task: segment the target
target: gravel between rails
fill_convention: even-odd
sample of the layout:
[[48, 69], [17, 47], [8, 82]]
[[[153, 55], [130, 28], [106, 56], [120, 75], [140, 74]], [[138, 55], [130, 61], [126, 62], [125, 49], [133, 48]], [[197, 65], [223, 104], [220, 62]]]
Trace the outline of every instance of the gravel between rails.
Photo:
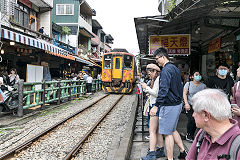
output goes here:
[[88, 143], [85, 143], [82, 148], [79, 152], [78, 156], [73, 159], [80, 160], [102, 160], [107, 159], [108, 155], [108, 153], [112, 151], [111, 150], [112, 143], [119, 143], [119, 139], [120, 140], [123, 133], [126, 128], [128, 121], [129, 121], [132, 109], [132, 105], [135, 99], [135, 95], [125, 95], [101, 124], [88, 139]]
[[100, 118], [115, 102], [121, 95], [110, 95], [110, 96], [106, 98], [91, 108], [86, 111], [82, 112], [82, 114], [76, 117], [67, 123], [66, 123], [47, 135], [43, 137], [39, 140], [33, 145], [25, 150], [24, 150], [17, 155], [17, 159], [19, 160], [24, 159], [22, 160], [29, 159], [49, 159], [54, 160], [63, 159], [73, 146], [75, 146], [78, 141], [85, 135]]
[[10, 128], [6, 128], [6, 130], [2, 129], [0, 131], [0, 153], [4, 153], [9, 150], [13, 148], [34, 136], [39, 133], [48, 128], [57, 122], [58, 122], [74, 113], [79, 110], [84, 108], [88, 105], [89, 105], [95, 101], [106, 95], [105, 93], [101, 92], [96, 92], [90, 99], [80, 100], [75, 100], [66, 105], [62, 107], [57, 108], [52, 111], [48, 111], [48, 112], [38, 116], [31, 120], [30, 120], [23, 124], [12, 126]]

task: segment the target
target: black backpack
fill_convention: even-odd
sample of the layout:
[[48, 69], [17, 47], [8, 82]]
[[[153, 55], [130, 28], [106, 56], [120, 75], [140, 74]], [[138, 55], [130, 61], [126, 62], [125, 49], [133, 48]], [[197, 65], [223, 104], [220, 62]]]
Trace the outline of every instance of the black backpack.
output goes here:
[[[218, 155], [218, 160], [222, 159], [233, 160], [237, 160], [238, 150], [239, 152], [240, 146], [240, 134], [238, 134], [233, 140], [229, 149], [228, 154]], [[196, 145], [197, 151], [196, 155], [195, 160], [197, 160], [198, 154], [200, 150], [200, 147], [202, 143], [204, 136], [206, 133], [206, 132], [202, 130], [198, 137]]]

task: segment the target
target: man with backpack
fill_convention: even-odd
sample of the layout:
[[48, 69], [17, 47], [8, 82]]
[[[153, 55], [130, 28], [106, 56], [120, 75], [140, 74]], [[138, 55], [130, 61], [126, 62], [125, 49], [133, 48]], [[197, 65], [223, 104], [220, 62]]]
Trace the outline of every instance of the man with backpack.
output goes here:
[[231, 110], [231, 106], [229, 102], [226, 94], [220, 90], [216, 89], [205, 89], [195, 94], [192, 99], [193, 103], [193, 109], [194, 111], [193, 116], [196, 122], [196, 126], [200, 129], [196, 136], [192, 145], [187, 155], [186, 160], [195, 160], [199, 159], [203, 160], [220, 160], [220, 159], [224, 160], [228, 159], [229, 160], [236, 160], [240, 159], [240, 154], [239, 150], [240, 142], [240, 130], [238, 126], [238, 121], [231, 119], [232, 115]]

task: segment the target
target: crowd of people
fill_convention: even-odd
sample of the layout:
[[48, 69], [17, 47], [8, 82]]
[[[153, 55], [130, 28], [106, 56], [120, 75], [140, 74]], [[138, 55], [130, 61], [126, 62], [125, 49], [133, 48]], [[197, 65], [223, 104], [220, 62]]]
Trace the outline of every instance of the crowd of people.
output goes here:
[[[202, 81], [202, 77], [200, 71], [196, 70], [187, 76], [190, 80], [184, 79], [184, 86], [181, 77], [180, 70], [169, 61], [168, 49], [162, 48], [158, 48], [153, 54], [157, 64], [148, 64], [146, 68], [146, 75], [150, 80], [148, 81], [140, 80], [140, 84], [146, 94], [147, 99], [149, 99], [148, 115], [149, 123], [149, 148], [146, 155], [140, 159], [145, 160], [154, 160], [160, 157], [167, 157], [168, 160], [174, 159], [173, 153], [174, 143], [176, 143], [180, 152], [178, 159], [186, 159], [190, 160], [201, 159], [207, 160], [228, 159], [240, 159], [240, 152], [238, 152], [240, 147], [240, 137], [235, 146], [234, 155], [230, 150], [234, 147], [231, 147], [234, 140], [240, 133], [239, 125], [240, 127], [240, 90], [239, 88], [240, 82], [235, 83], [229, 73], [229, 66], [226, 64], [219, 64], [216, 68], [216, 75], [209, 78], [206, 84]], [[188, 142], [193, 143], [188, 153], [184, 147], [182, 139], [177, 130], [178, 121], [180, 113], [184, 110], [188, 119], [186, 128], [187, 132], [185, 137]], [[240, 64], [236, 75], [240, 78]]]
[[[5, 94], [4, 96], [4, 91], [9, 90], [9, 86], [13, 86], [18, 83], [20, 79], [16, 69], [14, 68], [12, 68], [9, 73], [5, 70], [0, 73], [0, 102], [4, 100]], [[91, 72], [81, 71], [77, 72], [79, 73], [73, 73], [68, 76], [70, 77], [66, 77], [66, 79], [71, 80], [82, 80], [86, 82], [86, 93], [88, 94], [92, 94], [92, 84], [93, 78], [90, 73]], [[43, 80], [46, 81], [52, 81], [52, 80], [48, 64], [49, 63], [43, 62], [41, 64], [43, 67]], [[101, 80], [101, 74], [98, 74], [97, 77], [98, 80]]]
[[20, 79], [18, 73], [17, 75], [17, 70], [14, 68], [13, 67], [10, 71], [10, 73], [9, 75], [7, 71], [2, 71], [0, 74], [0, 101], [2, 102], [5, 98], [5, 96], [4, 91], [11, 90], [13, 89], [11, 87], [18, 83]]
[[[69, 78], [69, 79], [74, 80], [84, 80], [86, 83], [86, 88], [87, 94], [92, 94], [92, 86], [93, 78], [91, 74], [92, 73], [89, 73], [84, 71], [80, 71], [77, 73], [72, 73]], [[97, 75], [97, 79], [100, 80], [101, 80], [101, 75], [100, 73]]]

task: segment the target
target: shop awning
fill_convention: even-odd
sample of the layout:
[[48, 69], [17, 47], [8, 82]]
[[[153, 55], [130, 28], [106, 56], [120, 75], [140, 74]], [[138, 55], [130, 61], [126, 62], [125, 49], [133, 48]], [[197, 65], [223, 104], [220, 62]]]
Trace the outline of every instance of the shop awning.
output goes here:
[[140, 53], [147, 55], [149, 51], [149, 35], [159, 35], [182, 34], [191, 34], [191, 47], [197, 47], [201, 46], [206, 48], [209, 42], [213, 39], [219, 37], [224, 36], [232, 32], [240, 27], [240, 1], [238, 0], [229, 1], [223, 0], [184, 0], [169, 13], [169, 14], [165, 16], [139, 17], [134, 19], [137, 35]]
[[44, 1], [45, 0], [28, 0], [37, 6], [40, 7], [45, 7], [48, 8], [46, 7], [52, 8], [52, 6]]
[[96, 63], [92, 60], [90, 59], [89, 61], [94, 64], [94, 66], [100, 67], [101, 69], [101, 66]]
[[94, 38], [94, 35], [86, 29], [83, 27], [79, 27], [79, 32], [83, 35], [90, 38]]
[[77, 61], [88, 64], [90, 66], [94, 66], [102, 68], [101, 67], [101, 66], [94, 62], [95, 61], [85, 59], [85, 58], [78, 56], [73, 56], [76, 58], [76, 62]]
[[76, 61], [87, 64], [90, 66], [94, 66], [94, 64], [89, 62], [90, 61], [84, 60], [84, 59], [77, 56], [74, 56], [76, 60]]
[[60, 48], [52, 44], [41, 39], [31, 38], [33, 37], [28, 36], [12, 31], [11, 31], [7, 29], [2, 28], [0, 34], [1, 32], [1, 37], [6, 39], [20, 43], [26, 45], [36, 48], [40, 49], [45, 50], [45, 52], [53, 55], [72, 60], [76, 60], [75, 59], [71, 54], [70, 56], [70, 52]]

